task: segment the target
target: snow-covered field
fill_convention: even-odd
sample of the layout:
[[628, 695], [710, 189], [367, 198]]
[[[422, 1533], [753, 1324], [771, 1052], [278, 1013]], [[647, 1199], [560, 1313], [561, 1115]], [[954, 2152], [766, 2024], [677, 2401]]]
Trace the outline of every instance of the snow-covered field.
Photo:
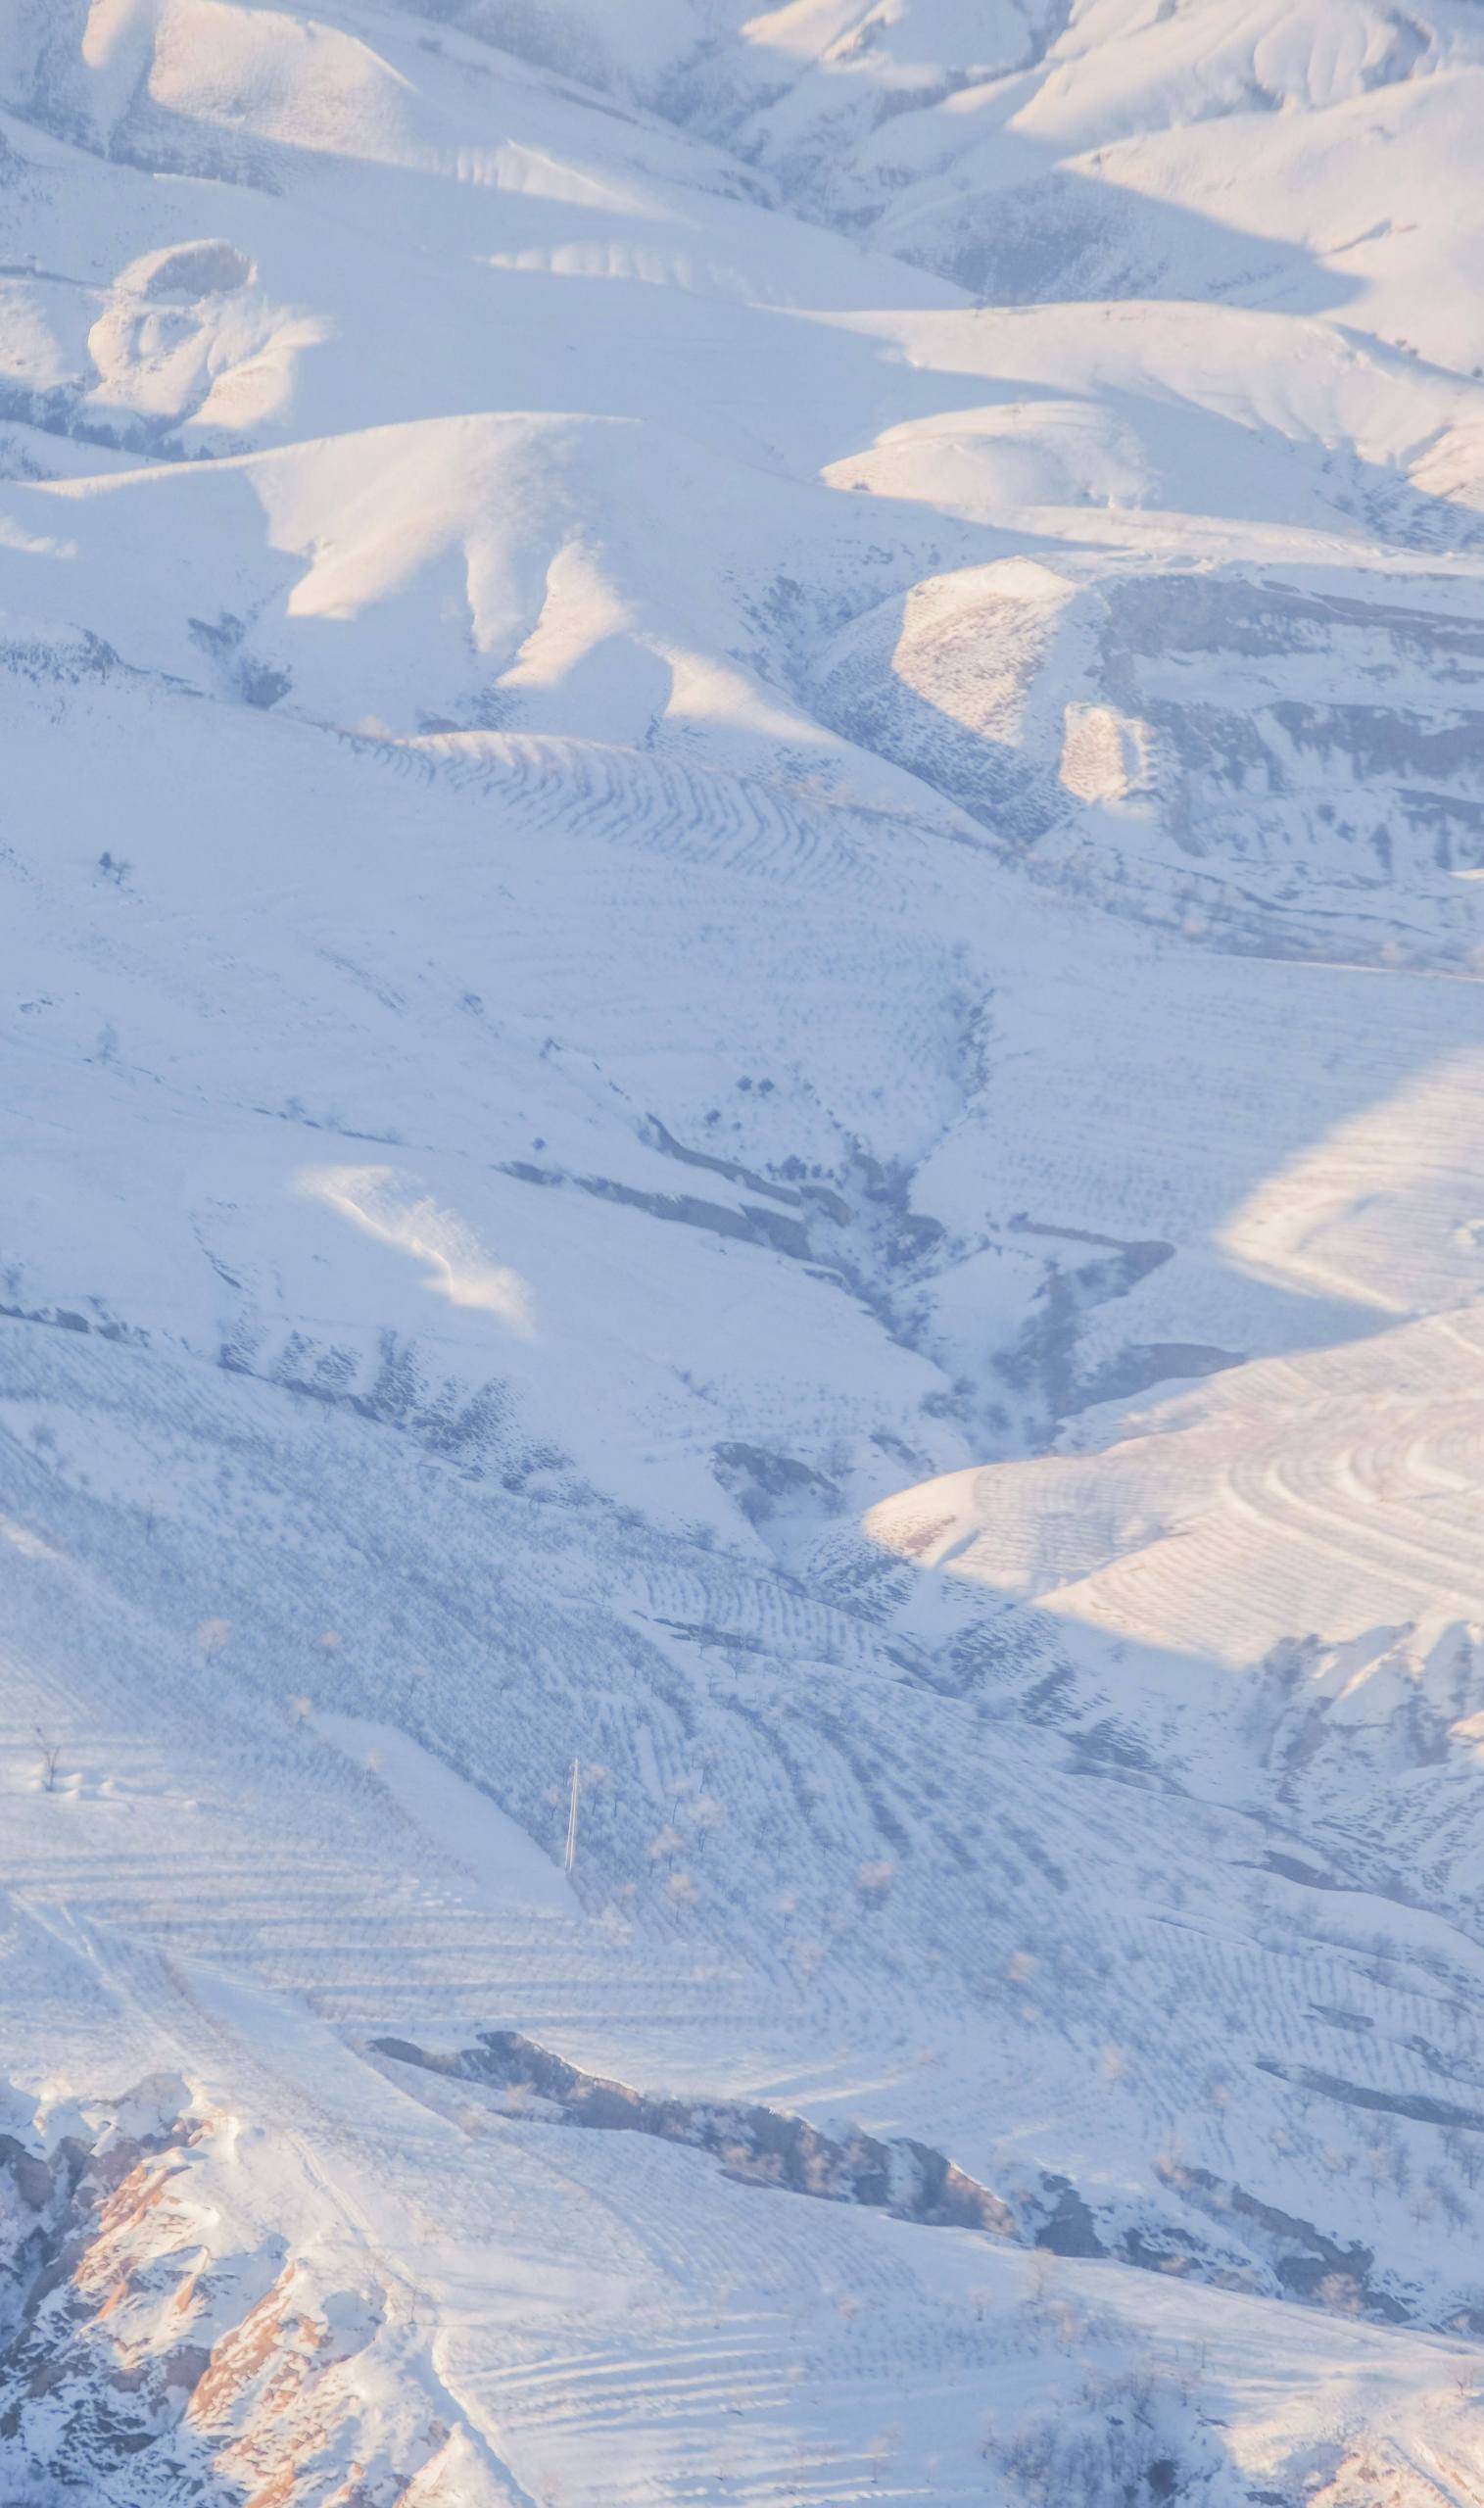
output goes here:
[[0, 2508], [828, 2508], [857, 2500], [1012, 2508], [1481, 2508], [1484, 2465], [1484, 15], [1462, 0], [0, 0]]

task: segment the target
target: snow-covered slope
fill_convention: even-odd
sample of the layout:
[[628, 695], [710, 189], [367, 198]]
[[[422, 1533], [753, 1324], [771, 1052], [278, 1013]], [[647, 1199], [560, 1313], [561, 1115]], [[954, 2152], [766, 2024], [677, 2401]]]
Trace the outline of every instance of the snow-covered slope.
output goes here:
[[1484, 2002], [1480, 871], [1484, 871], [1484, 185], [1476, 163], [1484, 38], [1468, 6], [1006, 0], [452, 0], [302, 9], [221, 0], [16, 0], [0, 12], [0, 995], [9, 1081], [0, 1273], [0, 2499], [124, 2508], [489, 2508], [716, 2499], [1427, 2508], [1483, 2498]]

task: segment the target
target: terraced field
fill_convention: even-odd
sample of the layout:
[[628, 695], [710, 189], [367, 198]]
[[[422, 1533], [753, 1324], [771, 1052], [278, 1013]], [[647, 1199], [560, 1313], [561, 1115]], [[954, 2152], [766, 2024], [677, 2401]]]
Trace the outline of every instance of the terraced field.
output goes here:
[[18, 1], [0, 15], [0, 1000], [9, 1074], [0, 1294], [0, 2500], [48, 2508], [654, 2508], [655, 2503], [990, 2502], [990, 2508], [1463, 2508], [1484, 2498], [1484, 1991], [1480, 892], [1484, 387], [1474, 13], [1220, 0], [806, 0], [758, 16], [723, 1]]

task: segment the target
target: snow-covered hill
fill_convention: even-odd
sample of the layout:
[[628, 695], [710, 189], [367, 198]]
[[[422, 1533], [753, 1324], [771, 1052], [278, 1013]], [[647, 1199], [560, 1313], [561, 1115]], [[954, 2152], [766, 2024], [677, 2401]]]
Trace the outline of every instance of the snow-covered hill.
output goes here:
[[8, 1079], [0, 1276], [0, 2499], [33, 2508], [621, 2508], [704, 2501], [1457, 2508], [1484, 2499], [1484, 1826], [1483, 1381], [1484, 24], [1466, 2], [1147, 0], [447, 0], [305, 9], [232, 0], [12, 0], [0, 9], [0, 989]]

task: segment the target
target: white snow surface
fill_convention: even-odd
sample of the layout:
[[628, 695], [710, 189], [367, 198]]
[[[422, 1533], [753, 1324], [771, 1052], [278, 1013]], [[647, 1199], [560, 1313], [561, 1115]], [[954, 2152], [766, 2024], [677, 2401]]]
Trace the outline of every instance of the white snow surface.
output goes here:
[[512, 1819], [481, 1793], [395, 1726], [322, 1711], [313, 1719], [317, 1729], [368, 1772], [379, 1778], [392, 1800], [422, 1836], [421, 1852], [448, 1857], [498, 1906], [546, 1907], [573, 1917], [582, 1911], [563, 1872]]
[[[0, 0], [0, 2501], [27, 2508], [830, 2508], [858, 2499], [1013, 2508], [1478, 2508], [1484, 2489], [1484, 12], [1459, 0]], [[576, 1868], [562, 1873], [571, 1763], [582, 1771]]]

